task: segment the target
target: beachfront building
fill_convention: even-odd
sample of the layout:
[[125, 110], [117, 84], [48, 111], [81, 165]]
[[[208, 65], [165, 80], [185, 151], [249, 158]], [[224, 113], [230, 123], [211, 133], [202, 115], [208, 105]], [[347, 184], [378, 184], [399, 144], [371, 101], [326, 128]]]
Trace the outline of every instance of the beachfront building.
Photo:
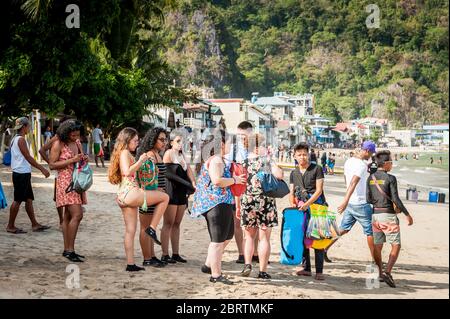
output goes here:
[[289, 147], [296, 143], [298, 135], [295, 135], [296, 131], [291, 128], [291, 124], [295, 125], [296, 123], [293, 122], [294, 116], [293, 114], [295, 105], [292, 103], [281, 97], [283, 95], [276, 92], [277, 96], [269, 97], [258, 97], [254, 96], [252, 99], [252, 102], [266, 113], [270, 114], [271, 119], [274, 126], [277, 130], [276, 134], [278, 138], [278, 142], [284, 144]]
[[[314, 117], [314, 112], [315, 100], [313, 94], [302, 94], [292, 95], [285, 92], [274, 92], [274, 97], [258, 97], [254, 95], [253, 102], [265, 109], [269, 109], [271, 111], [271, 115], [276, 122], [276, 126], [279, 132], [280, 140], [281, 141], [288, 146], [292, 146], [299, 142], [312, 141], [311, 129], [310, 125], [316, 125], [316, 131], [320, 130], [314, 120], [311, 121], [311, 117]], [[319, 140], [322, 138], [318, 136]]]
[[[416, 141], [416, 131], [414, 130], [392, 130], [390, 133], [385, 135], [385, 139], [387, 146], [405, 146], [410, 147], [415, 145]], [[393, 141], [389, 142], [391, 141], [389, 140], [393, 138], [397, 143], [397, 145], [395, 145]]]
[[262, 133], [262, 131], [271, 127], [271, 120], [270, 113], [266, 111], [254, 104], [242, 98], [229, 98], [227, 99], [209, 99], [208, 101], [217, 107], [222, 114], [218, 120], [223, 119], [228, 132], [235, 134], [237, 133], [237, 127], [241, 121], [249, 121], [255, 129], [255, 132]]
[[357, 120], [357, 122], [365, 127], [364, 132], [365, 135], [368, 136], [372, 135], [373, 132], [376, 131], [380, 132], [382, 136], [386, 135], [390, 130], [389, 123], [387, 119], [382, 119], [371, 117], [368, 117]]
[[218, 125], [218, 121], [214, 120], [216, 119], [220, 120], [221, 112], [218, 107], [204, 99], [199, 98], [192, 102], [184, 102], [178, 113], [173, 109], [168, 107], [152, 108], [151, 111], [151, 115], [147, 115], [143, 117], [143, 122], [150, 124], [155, 127], [158, 126], [169, 129], [172, 129], [183, 126], [187, 128], [194, 129], [214, 128]]
[[335, 142], [335, 137], [333, 133], [333, 128], [331, 125], [331, 121], [323, 117], [319, 113], [314, 115], [308, 115], [304, 116], [304, 120], [311, 130], [311, 135], [310, 142], [317, 144], [327, 144]]
[[350, 123], [346, 122], [341, 122], [336, 124], [336, 126], [331, 130], [338, 134], [338, 140], [339, 138], [338, 145], [340, 147], [351, 147], [355, 141], [357, 137], [357, 135], [351, 127]]
[[425, 144], [436, 145], [449, 145], [448, 143], [449, 129], [449, 124], [447, 123], [440, 123], [442, 124], [427, 125], [423, 125], [422, 140]]

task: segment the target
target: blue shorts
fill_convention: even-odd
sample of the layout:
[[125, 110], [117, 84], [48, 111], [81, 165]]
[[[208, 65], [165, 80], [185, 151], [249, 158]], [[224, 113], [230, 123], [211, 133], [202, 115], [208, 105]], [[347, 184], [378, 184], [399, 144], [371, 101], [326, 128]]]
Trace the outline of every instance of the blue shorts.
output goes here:
[[363, 228], [363, 231], [366, 236], [373, 236], [372, 223], [372, 208], [370, 204], [366, 204], [356, 205], [348, 204], [348, 205], [344, 213], [343, 220], [342, 218], [340, 229], [343, 230], [349, 231], [357, 221], [360, 223]]

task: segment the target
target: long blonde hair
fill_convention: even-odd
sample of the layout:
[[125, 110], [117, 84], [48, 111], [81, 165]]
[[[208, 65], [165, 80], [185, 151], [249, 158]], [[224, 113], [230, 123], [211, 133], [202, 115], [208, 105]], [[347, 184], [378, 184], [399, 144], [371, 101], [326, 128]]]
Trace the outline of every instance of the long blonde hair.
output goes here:
[[108, 172], [108, 176], [110, 184], [117, 184], [121, 183], [122, 179], [122, 175], [120, 169], [120, 155], [122, 151], [128, 149], [128, 145], [130, 142], [138, 133], [135, 129], [130, 127], [126, 127], [120, 131], [117, 137], [115, 142], [114, 149], [111, 156], [111, 163]]

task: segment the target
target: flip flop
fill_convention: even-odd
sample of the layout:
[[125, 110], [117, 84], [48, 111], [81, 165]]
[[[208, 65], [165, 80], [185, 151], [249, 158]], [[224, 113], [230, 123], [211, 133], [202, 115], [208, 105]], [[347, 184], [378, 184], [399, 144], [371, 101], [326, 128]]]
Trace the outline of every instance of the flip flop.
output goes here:
[[46, 230], [50, 228], [51, 228], [51, 226], [41, 225], [37, 228], [32, 230], [34, 231], [32, 232], [41, 232]]
[[24, 234], [28, 232], [23, 230], [24, 229], [17, 228], [14, 230], [8, 230], [7, 228], [7, 232], [9, 233], [16, 234]]

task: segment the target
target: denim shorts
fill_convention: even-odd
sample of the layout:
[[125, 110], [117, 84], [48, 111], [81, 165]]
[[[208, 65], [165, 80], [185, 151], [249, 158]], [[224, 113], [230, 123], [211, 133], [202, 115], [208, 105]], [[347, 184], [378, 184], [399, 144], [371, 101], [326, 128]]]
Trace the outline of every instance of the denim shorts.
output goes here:
[[373, 214], [372, 208], [370, 204], [364, 204], [358, 205], [348, 204], [343, 217], [340, 228], [343, 230], [349, 231], [357, 221], [360, 223], [363, 228], [363, 231], [366, 236], [373, 236], [372, 223], [372, 212]]

